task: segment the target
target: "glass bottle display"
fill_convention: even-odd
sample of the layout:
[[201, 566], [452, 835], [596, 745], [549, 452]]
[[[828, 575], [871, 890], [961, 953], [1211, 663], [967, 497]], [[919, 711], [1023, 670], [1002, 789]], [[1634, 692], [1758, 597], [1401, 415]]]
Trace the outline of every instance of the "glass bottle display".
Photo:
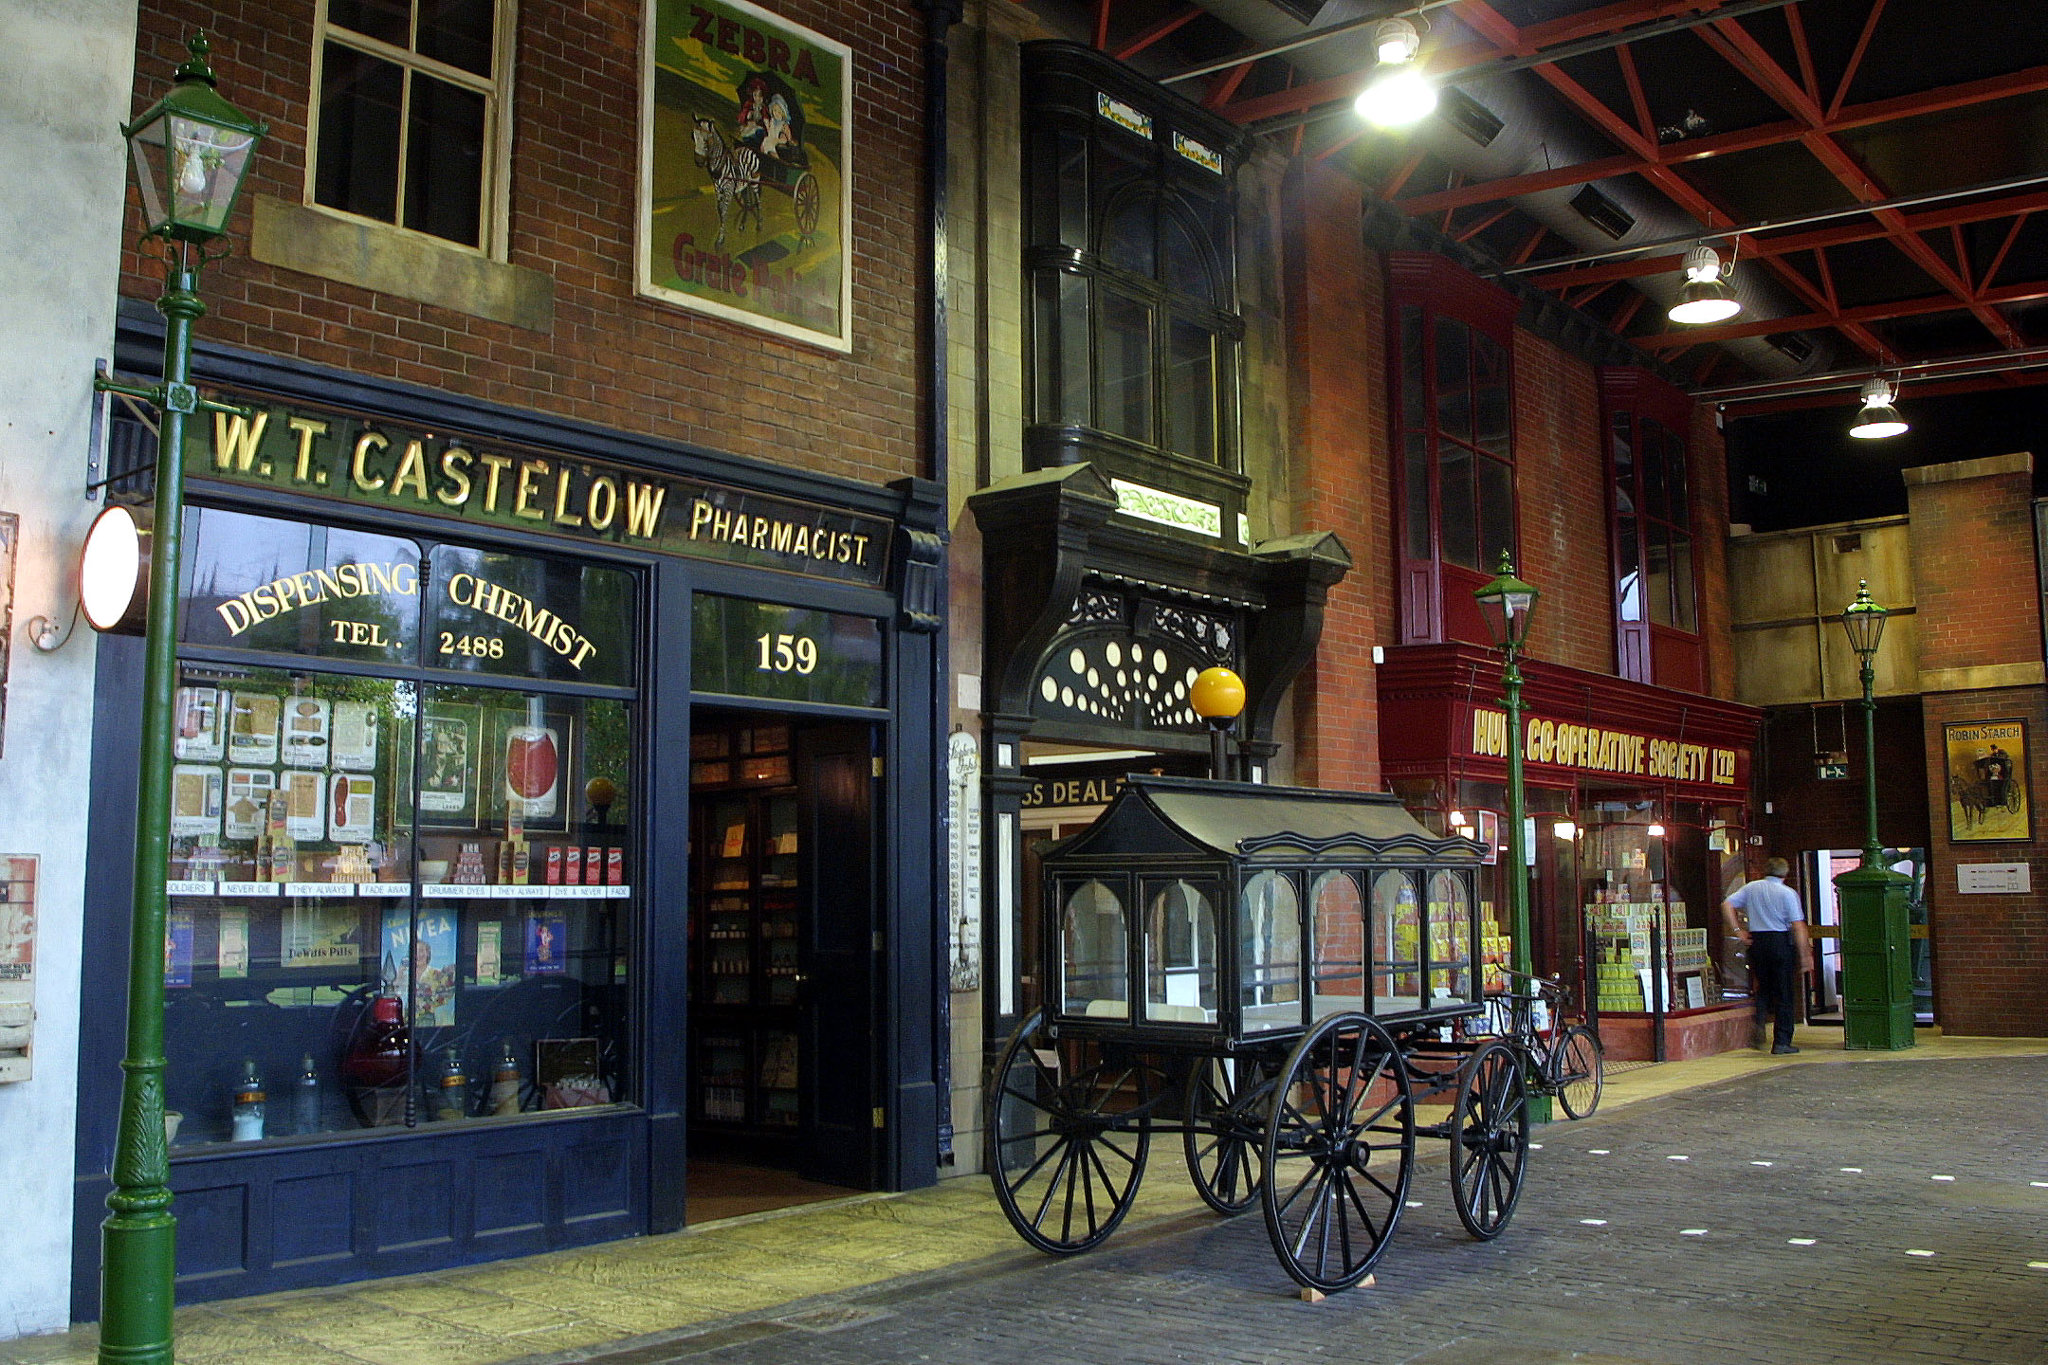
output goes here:
[[231, 1119], [231, 1141], [260, 1141], [264, 1136], [267, 1107], [266, 1092], [255, 1061], [247, 1060], [233, 1097]]
[[313, 1134], [322, 1130], [320, 1078], [313, 1057], [309, 1052], [302, 1059], [299, 1073], [293, 1087], [293, 1111], [294, 1131], [301, 1135]]
[[433, 1118], [439, 1121], [453, 1121], [468, 1117], [470, 1084], [459, 1049], [450, 1048], [445, 1054], [438, 1074], [435, 1079], [434, 1092], [430, 1102]]
[[521, 1111], [522, 1078], [516, 1053], [510, 1038], [501, 1042], [500, 1054], [494, 1067], [488, 1096], [489, 1112], [495, 1116], [515, 1115]]

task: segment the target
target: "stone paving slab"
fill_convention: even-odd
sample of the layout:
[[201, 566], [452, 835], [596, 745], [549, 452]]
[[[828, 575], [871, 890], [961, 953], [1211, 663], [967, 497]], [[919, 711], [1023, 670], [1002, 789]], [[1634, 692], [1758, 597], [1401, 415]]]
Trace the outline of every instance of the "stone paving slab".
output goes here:
[[[1258, 1214], [1221, 1223], [1201, 1207], [1184, 1177], [1176, 1138], [1158, 1141], [1138, 1205], [1105, 1249], [1077, 1259], [1052, 1261], [1022, 1247], [978, 1176], [903, 1196], [858, 1196], [641, 1239], [411, 1277], [186, 1308], [178, 1313], [178, 1357], [188, 1365], [477, 1365], [600, 1358], [617, 1365], [702, 1358], [779, 1359], [903, 1361], [1389, 1360], [1444, 1365], [1495, 1358], [1513, 1331], [1513, 1361], [1547, 1365], [1588, 1319], [1690, 1323], [1646, 1354], [1632, 1333], [1585, 1345], [1580, 1365], [1706, 1360], [2048, 1361], [2048, 1329], [2033, 1354], [1999, 1355], [2048, 1300], [2048, 1272], [2013, 1259], [2017, 1230], [2048, 1228], [2048, 1187], [2013, 1178], [2025, 1166], [2044, 1183], [2044, 1040], [1937, 1039], [1904, 1054], [1843, 1053], [1838, 1034], [1807, 1030], [1794, 1058], [1743, 1053], [1617, 1072], [1593, 1121], [1542, 1128], [1522, 1209], [1499, 1243], [1474, 1245], [1456, 1224], [1442, 1174], [1442, 1143], [1424, 1143], [1410, 1208], [1373, 1289], [1300, 1305], [1274, 1258]], [[1864, 1334], [1843, 1345], [1826, 1319], [1792, 1352], [1715, 1354], [1782, 1298], [1861, 1316]], [[95, 1357], [92, 1328], [0, 1343], [0, 1365], [82, 1365]], [[1881, 1277], [1859, 1275], [1847, 1247], [1883, 1247]], [[827, 1343], [858, 1342], [851, 1355], [816, 1354]], [[1401, 1326], [1412, 1312], [1436, 1326]]]
[[823, 1365], [981, 1365], [985, 1362], [1351, 1362], [1392, 1365], [1687, 1365], [1726, 1362], [2037, 1365], [2048, 1357], [2048, 1059], [2011, 1057], [1958, 1061], [1937, 1071], [1893, 1058], [1865, 1067], [1786, 1067], [1545, 1129], [1515, 1221], [1496, 1243], [1474, 1243], [1458, 1228], [1440, 1175], [1417, 1176], [1416, 1196], [1371, 1287], [1306, 1305], [1277, 1265], [1257, 1216], [1223, 1222], [1184, 1220], [1087, 1256], [965, 1275], [841, 1303], [886, 1306], [889, 1315], [820, 1333], [779, 1312], [740, 1341], [715, 1330], [637, 1352], [635, 1365], [675, 1361]]

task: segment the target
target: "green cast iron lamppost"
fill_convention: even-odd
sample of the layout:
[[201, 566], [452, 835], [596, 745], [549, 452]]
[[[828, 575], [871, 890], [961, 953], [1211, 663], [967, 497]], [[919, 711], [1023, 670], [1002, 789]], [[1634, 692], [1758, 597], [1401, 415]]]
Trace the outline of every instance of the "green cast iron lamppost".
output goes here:
[[[1511, 553], [1503, 549], [1498, 576], [1474, 593], [1494, 644], [1504, 653], [1502, 708], [1505, 714], [1507, 749], [1507, 838], [1505, 878], [1511, 929], [1511, 967], [1516, 976], [1512, 990], [1517, 994], [1533, 991], [1533, 969], [1525, 829], [1524, 738], [1521, 725], [1523, 680], [1517, 660], [1527, 641], [1533, 610], [1540, 595], [1535, 587], [1515, 576]], [[1548, 1099], [1532, 1096], [1529, 1101], [1531, 1119], [1548, 1119]]]
[[236, 109], [217, 93], [202, 33], [189, 41], [190, 59], [177, 68], [173, 90], [124, 130], [147, 218], [145, 238], [160, 242], [166, 258], [166, 288], [156, 306], [167, 322], [162, 384], [140, 388], [98, 379], [95, 386], [154, 404], [161, 412], [149, 546], [142, 709], [124, 1079], [108, 1217], [102, 1225], [102, 1326], [98, 1358], [104, 1364], [171, 1361], [175, 1229], [163, 1117], [164, 947], [175, 663], [175, 620], [182, 521], [182, 465], [185, 418], [199, 411], [241, 411], [200, 399], [188, 380], [192, 324], [206, 311], [196, 292], [198, 273], [226, 228], [265, 126]]
[[1874, 662], [1888, 613], [1870, 597], [1866, 580], [1841, 617], [1852, 649], [1859, 658], [1866, 751], [1865, 796], [1866, 832], [1861, 865], [1835, 878], [1842, 915], [1844, 1048], [1898, 1050], [1915, 1046], [1908, 954], [1907, 879], [1885, 866], [1878, 835], [1875, 736]]

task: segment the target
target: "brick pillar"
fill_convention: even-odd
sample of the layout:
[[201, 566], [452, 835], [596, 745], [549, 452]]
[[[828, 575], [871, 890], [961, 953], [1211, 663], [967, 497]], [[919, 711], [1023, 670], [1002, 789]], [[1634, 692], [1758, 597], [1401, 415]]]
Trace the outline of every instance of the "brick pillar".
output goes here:
[[1363, 241], [1360, 185], [1333, 167], [1297, 161], [1289, 171], [1285, 284], [1292, 368], [1295, 485], [1304, 491], [1297, 525], [1337, 533], [1350, 552], [1355, 567], [1329, 594], [1320, 646], [1313, 662], [1300, 674], [1295, 691], [1296, 780], [1304, 785], [1372, 790], [1380, 787], [1376, 684], [1370, 649], [1391, 640], [1393, 609], [1386, 537], [1393, 518], [1387, 416], [1381, 396], [1387, 389], [1383, 278]]
[[[1911, 527], [1920, 684], [1922, 689], [1930, 824], [1929, 902], [1938, 1021], [1948, 1034], [2036, 1036], [2048, 1033], [2048, 851], [2037, 804], [2048, 787], [2048, 691], [2044, 684], [2042, 625], [2032, 514], [2032, 456], [2014, 455], [1906, 469]], [[2027, 801], [2020, 814], [1972, 809], [1982, 795], [1974, 759], [1996, 742], [2018, 761]], [[1957, 868], [1986, 863], [2027, 864], [2033, 890], [2022, 894], [1961, 894]], [[1997, 732], [1957, 734], [1952, 756], [1946, 726], [2022, 722], [2023, 749]], [[1952, 834], [1997, 834], [2011, 843], [1951, 838]]]

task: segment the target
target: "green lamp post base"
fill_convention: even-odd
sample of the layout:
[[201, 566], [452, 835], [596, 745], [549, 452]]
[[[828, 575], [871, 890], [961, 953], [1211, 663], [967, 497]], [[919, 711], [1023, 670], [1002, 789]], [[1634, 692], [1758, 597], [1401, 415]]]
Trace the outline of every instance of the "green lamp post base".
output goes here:
[[1853, 1050], [1901, 1050], [1915, 1046], [1909, 951], [1910, 936], [1907, 902], [1910, 879], [1879, 865], [1864, 865], [1834, 878], [1841, 908], [1844, 1047]]

